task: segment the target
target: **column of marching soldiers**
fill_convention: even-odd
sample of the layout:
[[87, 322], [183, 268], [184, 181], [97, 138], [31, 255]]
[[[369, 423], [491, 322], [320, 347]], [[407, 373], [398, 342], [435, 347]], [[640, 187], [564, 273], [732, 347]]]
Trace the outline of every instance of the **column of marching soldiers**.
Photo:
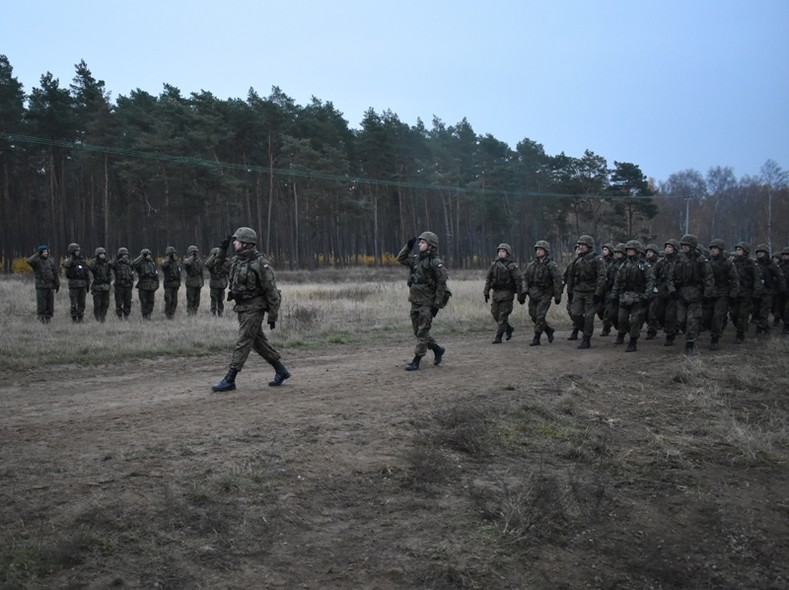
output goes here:
[[[543, 333], [553, 343], [555, 331], [545, 319], [552, 302], [559, 305], [565, 292], [572, 329], [568, 340], [580, 340], [579, 349], [591, 348], [595, 316], [602, 321], [602, 338], [615, 332], [615, 345], [626, 345], [626, 352], [636, 352], [638, 339], [646, 325], [646, 340], [656, 339], [659, 329], [665, 333], [665, 346], [673, 345], [678, 334], [685, 337], [684, 355], [693, 355], [699, 332], [710, 331], [709, 349], [718, 350], [723, 330], [730, 321], [735, 331], [735, 343], [742, 344], [754, 323], [756, 336], [769, 334], [771, 326], [783, 323], [783, 335], [789, 335], [789, 302], [785, 273], [789, 263], [789, 245], [772, 257], [766, 244], [757, 245], [752, 259], [750, 245], [740, 241], [730, 253], [721, 239], [712, 239], [706, 248], [690, 233], [678, 240], [669, 238], [662, 248], [635, 240], [617, 244], [603, 243], [602, 253], [596, 253], [594, 238], [582, 234], [576, 244], [575, 255], [562, 274], [551, 256], [549, 243], [541, 239], [534, 246], [535, 257], [521, 273], [508, 244], [500, 244], [494, 261], [487, 274], [484, 289], [485, 302], [492, 300], [490, 311], [497, 323], [494, 345], [510, 339], [515, 328], [508, 322], [515, 298], [522, 305], [529, 299], [529, 314], [535, 326], [531, 346], [540, 345]], [[214, 247], [207, 259], [201, 260], [197, 246], [189, 246], [185, 257], [180, 260], [174, 247], [167, 247], [160, 269], [148, 248], [132, 260], [126, 247], [119, 248], [115, 257], [108, 260], [105, 248], [97, 248], [92, 259], [83, 258], [79, 244], [70, 243], [62, 267], [68, 282], [71, 318], [75, 322], [83, 322], [87, 292], [92, 292], [96, 320], [104, 323], [110, 304], [110, 290], [114, 292], [116, 316], [124, 320], [130, 316], [135, 274], [142, 317], [150, 320], [162, 273], [166, 318], [173, 319], [178, 302], [178, 294], [184, 273], [188, 315], [197, 314], [204, 281], [204, 269], [209, 270], [210, 310], [214, 316], [222, 316], [231, 263]], [[36, 275], [37, 311], [40, 321], [48, 323], [53, 314], [54, 293], [60, 288], [58, 264], [50, 257], [48, 245], [42, 243], [28, 260]]]

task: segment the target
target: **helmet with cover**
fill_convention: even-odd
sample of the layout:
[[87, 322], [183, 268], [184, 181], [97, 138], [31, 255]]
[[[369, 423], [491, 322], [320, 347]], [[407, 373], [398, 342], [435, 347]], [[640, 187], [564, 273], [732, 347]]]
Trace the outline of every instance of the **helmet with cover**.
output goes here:
[[617, 243], [613, 250], [614, 253], [618, 253], [625, 254], [626, 252], [626, 247], [625, 243]]
[[750, 245], [747, 243], [743, 241], [739, 242], [735, 245], [735, 250], [738, 248], [742, 249], [746, 256], [750, 253]]
[[190, 245], [187, 249], [187, 254], [189, 254], [198, 253], [198, 249], [196, 245]]
[[656, 254], [658, 254], [659, 250], [657, 245], [653, 243], [649, 243], [645, 248], [645, 253], [651, 250], [652, 251]]
[[636, 251], [637, 254], [643, 254], [644, 250], [643, 246], [641, 242], [637, 240], [629, 240], [625, 245], [625, 249], [628, 250], [632, 249]]
[[595, 244], [593, 238], [589, 235], [584, 234], [578, 238], [577, 245], [586, 245], [589, 249], [593, 249]]
[[502, 243], [497, 246], [497, 252], [502, 249], [506, 251], [509, 256], [512, 256], [512, 249], [510, 245], [506, 243]]
[[97, 258], [100, 254], [104, 254], [106, 257], [106, 252], [105, 248], [101, 247], [97, 247], [95, 250], [95, 254], [94, 254]]
[[539, 240], [535, 243], [534, 247], [535, 249], [540, 248], [542, 248], [546, 253], [550, 252], [550, 247], [548, 242], [544, 240]]
[[765, 243], [760, 243], [755, 247], [754, 252], [758, 254], [760, 251], [765, 253], [769, 256], [770, 253], [768, 245]]
[[166, 255], [176, 254], [176, 250], [175, 247], [171, 246], [167, 246], [165, 252]]
[[67, 250], [69, 254], [72, 254], [76, 252], [81, 250], [79, 244], [75, 243], [70, 243], [68, 246]]
[[692, 234], [684, 234], [680, 240], [680, 246], [684, 246], [687, 245], [694, 249], [698, 246], [698, 240], [696, 236]]
[[117, 255], [118, 257], [125, 256], [129, 255], [129, 252], [127, 248], [125, 247], [120, 247], [117, 252]]
[[252, 229], [248, 227], [239, 227], [233, 234], [232, 238], [240, 242], [250, 244], [257, 244], [257, 236], [256, 232]]
[[724, 253], [726, 249], [725, 244], [725, 242], [721, 239], [714, 239], [710, 241], [709, 246], [710, 249], [714, 248], [718, 248], [721, 252], [722, 253]]
[[145, 248], [141, 250], [140, 255], [143, 256], [149, 255], [148, 256], [152, 255], [151, 249]]
[[419, 240], [423, 240], [427, 242], [432, 248], [438, 248], [439, 242], [438, 237], [435, 233], [428, 231], [424, 231], [418, 238]]

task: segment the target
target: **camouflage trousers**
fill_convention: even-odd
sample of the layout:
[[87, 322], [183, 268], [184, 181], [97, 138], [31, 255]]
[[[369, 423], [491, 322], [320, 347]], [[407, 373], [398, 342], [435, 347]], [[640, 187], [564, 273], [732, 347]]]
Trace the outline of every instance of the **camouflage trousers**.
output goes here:
[[551, 305], [552, 297], [548, 295], [539, 298], [529, 297], [528, 311], [530, 317], [535, 324], [534, 331], [535, 335], [540, 335], [551, 327], [547, 324], [546, 315]]
[[514, 299], [500, 300], [498, 301], [494, 299], [491, 304], [490, 311], [497, 324], [497, 331], [496, 336], [500, 338], [505, 332], [509, 325], [508, 319], [513, 310], [514, 304]]
[[197, 312], [200, 304], [201, 294], [201, 287], [186, 287], [187, 315], [195, 315]]
[[768, 293], [754, 298], [753, 311], [754, 318], [756, 321], [757, 329], [765, 332], [769, 332], [770, 325], [769, 322], [769, 316], [772, 308], [773, 300], [773, 293]]
[[684, 328], [686, 343], [693, 343], [697, 340], [701, 324], [702, 314], [702, 305], [701, 301], [689, 302], [681, 297], [677, 300], [677, 323], [680, 328]]
[[729, 300], [729, 316], [736, 329], [737, 336], [743, 336], [748, 332], [749, 328], [750, 317], [753, 309], [753, 298], [749, 295], [740, 297]]
[[77, 287], [75, 288], [69, 288], [70, 308], [70, 313], [72, 320], [80, 321], [83, 319], [86, 303], [87, 287]]
[[728, 297], [724, 296], [720, 296], [703, 301], [703, 309], [702, 324], [704, 328], [709, 330], [712, 338], [720, 338], [726, 325], [729, 305]]
[[121, 318], [122, 317], [126, 318], [130, 315], [132, 302], [132, 293], [133, 287], [131, 286], [125, 287], [115, 284], [114, 289], [115, 309], [117, 317]]
[[265, 335], [262, 325], [265, 318], [266, 310], [237, 311], [239, 324], [238, 337], [229, 367], [240, 372], [246, 362], [252, 349], [271, 365], [275, 364], [281, 357], [268, 341]]
[[140, 302], [142, 319], [150, 319], [154, 309], [155, 297], [155, 291], [151, 290], [138, 289], [138, 294]]
[[210, 310], [213, 315], [223, 316], [222, 315], [224, 311], [225, 288], [210, 288]]
[[93, 292], [93, 313], [96, 320], [100, 322], [104, 322], [110, 305], [110, 294], [109, 290], [99, 291], [98, 290]]
[[430, 306], [417, 305], [412, 303], [410, 313], [410, 317], [414, 334], [417, 340], [415, 348], [415, 356], [421, 357], [426, 355], [428, 349], [433, 350], [438, 346], [437, 342], [430, 334], [433, 317]]
[[167, 318], [172, 319], [176, 311], [178, 303], [178, 295], [179, 287], [164, 287], [164, 310]]
[[570, 314], [573, 321], [573, 327], [582, 332], [584, 338], [591, 338], [594, 330], [594, 323], [596, 307], [593, 302], [594, 292], [575, 292], [570, 307]]
[[54, 300], [55, 290], [51, 288], [37, 288], [36, 291], [37, 313], [38, 319], [43, 322], [48, 322], [53, 317], [54, 311]]
[[606, 296], [606, 301], [603, 307], [603, 315], [602, 319], [604, 328], [613, 328], [618, 331], [619, 329], [618, 308], [619, 304], [609, 295]]
[[639, 302], [628, 305], [619, 304], [618, 308], [618, 322], [617, 331], [621, 334], [628, 333], [629, 337], [635, 339], [639, 337], [641, 329], [645, 321], [647, 307], [648, 303]]

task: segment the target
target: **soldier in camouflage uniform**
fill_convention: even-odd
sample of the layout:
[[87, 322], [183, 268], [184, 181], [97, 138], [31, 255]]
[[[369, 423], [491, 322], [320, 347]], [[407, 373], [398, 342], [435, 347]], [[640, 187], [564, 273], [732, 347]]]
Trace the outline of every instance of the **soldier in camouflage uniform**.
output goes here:
[[224, 307], [225, 291], [228, 285], [228, 279], [230, 268], [230, 263], [225, 256], [219, 256], [220, 249], [216, 247], [211, 250], [208, 258], [205, 263], [210, 275], [209, 284], [211, 302], [210, 306], [210, 310], [213, 315], [220, 317], [223, 315]]
[[606, 283], [605, 265], [601, 256], [594, 254], [594, 239], [588, 235], [581, 235], [577, 243], [578, 254], [571, 264], [567, 278], [567, 285], [568, 299], [571, 298], [571, 315], [574, 327], [570, 339], [577, 339], [578, 331], [583, 330], [582, 340], [578, 347], [580, 349], [589, 349], [594, 327], [595, 308], [602, 302]]
[[[647, 263], [649, 263], [653, 270], [653, 275], [655, 272], [655, 268], [660, 259], [660, 251], [658, 247], [655, 243], [649, 243], [644, 249], [644, 258]], [[649, 325], [655, 323], [651, 315], [655, 312], [655, 306], [657, 290], [656, 289], [645, 308], [644, 324], [646, 325], [648, 330]]]
[[612, 260], [606, 265], [606, 284], [603, 307], [603, 326], [600, 336], [609, 336], [611, 332], [612, 326], [618, 333], [618, 301], [612, 297], [612, 293], [615, 280], [616, 274], [626, 260], [624, 243], [618, 243], [611, 248], [613, 253]]
[[197, 246], [192, 245], [187, 248], [187, 256], [184, 261], [184, 266], [186, 274], [186, 282], [187, 315], [195, 315], [198, 310], [200, 302], [201, 291], [204, 284], [203, 267], [203, 263], [199, 257], [199, 252]]
[[[610, 335], [611, 324], [606, 324], [606, 320], [605, 316], [607, 304], [610, 294], [611, 285], [606, 282], [606, 289], [603, 296], [603, 300], [597, 308], [596, 312], [598, 319], [603, 322], [603, 328], [599, 336], [606, 336]], [[606, 271], [606, 275], [608, 278], [608, 270], [613, 262], [614, 260], [614, 245], [611, 243], [605, 243], [602, 248], [602, 255]]]
[[83, 321], [86, 304], [86, 297], [90, 281], [89, 271], [86, 260], [81, 254], [80, 246], [76, 243], [71, 243], [68, 247], [68, 256], [62, 263], [68, 283], [69, 288], [70, 308], [70, 314], [73, 322], [80, 323]]
[[[409, 288], [410, 316], [413, 330], [417, 340], [414, 359], [404, 368], [408, 371], [415, 371], [419, 369], [420, 361], [430, 348], [434, 353], [434, 365], [440, 365], [446, 348], [440, 346], [430, 334], [433, 319], [441, 308], [445, 306], [449, 292], [447, 285], [447, 271], [438, 255], [438, 237], [433, 232], [425, 231], [418, 238], [412, 237], [399, 253], [397, 259], [400, 264], [409, 267], [410, 273], [408, 283]], [[418, 253], [413, 255], [411, 253], [418, 241]]]
[[749, 257], [750, 247], [746, 242], [739, 242], [735, 248], [735, 256], [733, 262], [738, 275], [739, 289], [729, 302], [729, 310], [730, 318], [736, 329], [735, 343], [739, 344], [743, 343], [749, 328], [750, 317], [753, 310], [754, 301], [760, 296], [763, 289], [761, 281], [761, 273], [754, 260]]
[[543, 332], [547, 335], [548, 343], [553, 342], [555, 330], [547, 322], [546, 316], [551, 304], [552, 298], [556, 305], [561, 305], [562, 283], [562, 276], [557, 264], [550, 256], [550, 247], [547, 241], [539, 240], [534, 245], [536, 258], [528, 264], [523, 274], [521, 291], [518, 302], [523, 303], [528, 294], [529, 300], [529, 315], [535, 324], [534, 337], [530, 345], [537, 346], [541, 344], [540, 340]]
[[141, 250], [140, 255], [131, 262], [131, 265], [138, 277], [137, 286], [140, 303], [142, 319], [146, 320], [150, 320], [154, 308], [155, 300], [155, 292], [159, 287], [159, 277], [157, 265], [152, 256], [152, 252], [146, 248]]
[[27, 259], [27, 264], [34, 270], [37, 308], [37, 318], [43, 323], [49, 323], [54, 313], [54, 294], [59, 291], [60, 284], [58, 264], [51, 258], [47, 243], [36, 247], [35, 253]]
[[696, 236], [692, 234], [685, 234], [680, 241], [681, 250], [672, 268], [668, 283], [668, 289], [677, 302], [677, 321], [680, 327], [684, 327], [686, 342], [683, 353], [687, 356], [695, 355], [695, 342], [699, 334], [702, 312], [702, 297], [711, 297], [714, 281], [710, 264], [698, 250], [698, 241]]
[[785, 289], [785, 282], [783, 274], [779, 266], [770, 257], [769, 247], [765, 244], [759, 244], [755, 249], [757, 266], [761, 272], [762, 291], [754, 303], [754, 312], [757, 322], [756, 335], [769, 334], [770, 329], [769, 316], [772, 308], [774, 296]]
[[611, 297], [618, 302], [618, 333], [615, 344], [623, 344], [625, 335], [629, 333], [629, 341], [625, 352], [633, 352], [637, 350], [637, 343], [644, 320], [647, 307], [654, 296], [655, 281], [653, 268], [642, 256], [644, 252], [642, 243], [637, 240], [630, 240], [625, 244], [627, 258], [617, 272]]
[[164, 308], [165, 314], [168, 319], [173, 319], [178, 305], [178, 294], [181, 284], [181, 267], [177, 257], [176, 249], [172, 246], [167, 246], [165, 253], [165, 258], [162, 262], [161, 268], [163, 277], [164, 295]]
[[730, 298], [736, 297], [739, 290], [739, 283], [738, 274], [733, 262], [726, 255], [725, 243], [719, 239], [714, 239], [709, 243], [710, 255], [709, 262], [713, 273], [714, 285], [711, 296], [703, 301], [703, 323], [711, 332], [710, 350], [719, 350], [719, 341], [726, 323]]
[[497, 248], [497, 257], [492, 264], [487, 274], [483, 290], [484, 299], [487, 304], [491, 300], [491, 291], [493, 291], [490, 312], [497, 324], [497, 331], [492, 344], [500, 344], [506, 332], [506, 340], [510, 340], [514, 329], [509, 323], [508, 319], [513, 310], [513, 303], [516, 296], [520, 297], [521, 291], [521, 275], [517, 264], [512, 258], [512, 250], [510, 244], [502, 243]]
[[654, 269], [657, 293], [651, 304], [646, 340], [651, 340], [655, 338], [660, 327], [664, 329], [666, 334], [664, 346], [672, 346], [678, 331], [677, 322], [677, 311], [676, 296], [672, 296], [672, 292], [669, 288], [669, 279], [673, 265], [676, 261], [680, 248], [679, 240], [669, 238], [664, 245], [664, 256], [657, 260]]
[[117, 252], [116, 257], [109, 263], [114, 275], [114, 290], [115, 308], [117, 317], [123, 319], [128, 319], [131, 310], [132, 300], [132, 293], [134, 281], [134, 272], [129, 259], [129, 253], [127, 247], [120, 247]]
[[102, 246], [95, 249], [95, 255], [94, 259], [88, 262], [88, 267], [94, 277], [91, 286], [91, 292], [93, 296], [93, 311], [95, 319], [100, 322], [104, 323], [109, 308], [110, 300], [111, 278], [111, 269], [106, 257], [106, 250]]
[[238, 314], [239, 327], [238, 338], [226, 376], [212, 387], [213, 392], [222, 392], [236, 389], [235, 378], [245, 364], [251, 351], [255, 351], [276, 370], [274, 377], [267, 385], [272, 386], [279, 386], [292, 375], [281, 362], [281, 356], [267, 340], [262, 325], [266, 318], [270, 330], [275, 329], [281, 302], [281, 297], [271, 265], [256, 248], [257, 234], [253, 229], [246, 227], [239, 227], [235, 233], [222, 242], [217, 256], [222, 263], [231, 241], [235, 252], [230, 268], [230, 293], [227, 299], [235, 301], [234, 311]]

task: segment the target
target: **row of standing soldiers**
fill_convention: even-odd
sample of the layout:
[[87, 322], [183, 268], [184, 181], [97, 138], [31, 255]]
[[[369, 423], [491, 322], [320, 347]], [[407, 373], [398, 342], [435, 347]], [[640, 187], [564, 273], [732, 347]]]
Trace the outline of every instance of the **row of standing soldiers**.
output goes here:
[[[88, 291], [93, 295], [93, 314], [97, 321], [104, 322], [110, 306], [110, 290], [114, 291], [115, 311], [118, 318], [128, 319], [131, 311], [133, 288], [137, 287], [142, 319], [150, 320], [155, 304], [155, 292], [159, 289], [161, 276], [164, 290], [165, 314], [170, 320], [174, 317], [178, 303], [178, 292], [185, 274], [187, 313], [192, 316], [198, 312], [201, 291], [204, 285], [204, 269], [208, 270], [212, 315], [223, 315], [230, 263], [226, 258], [219, 256], [219, 248], [213, 248], [207, 260], [201, 260], [197, 246], [189, 246], [186, 256], [180, 260], [174, 247], [168, 246], [160, 268], [149, 249], [142, 249], [136, 258], [131, 259], [127, 247], [120, 247], [114, 259], [108, 259], [105, 247], [96, 248], [93, 259], [85, 259], [78, 243], [70, 243], [68, 253], [61, 265], [68, 283], [71, 321], [78, 323], [83, 321]], [[27, 261], [34, 271], [35, 279], [38, 319], [48, 324], [54, 313], [54, 294], [60, 289], [60, 268], [50, 254], [48, 244], [41, 244]]]
[[623, 344], [628, 336], [626, 351], [634, 353], [643, 325], [647, 325], [647, 340], [655, 339], [660, 328], [665, 332], [665, 345], [672, 346], [679, 332], [685, 335], [684, 355], [693, 355], [700, 330], [710, 330], [710, 349], [718, 350], [723, 329], [730, 319], [736, 330], [735, 343], [742, 343], [753, 320], [757, 335], [770, 333], [769, 313], [784, 321], [783, 334], [789, 334], [789, 302], [785, 272], [789, 265], [789, 247], [784, 248], [778, 262], [771, 259], [768, 246], [760, 243], [756, 248], [756, 259], [750, 258], [750, 246], [741, 241], [729, 255], [722, 240], [711, 240], [708, 252], [703, 252], [695, 235], [686, 234], [679, 240], [671, 239], [666, 242], [662, 254], [653, 243], [645, 247], [637, 240], [603, 246], [601, 255], [595, 253], [593, 237], [583, 234], [576, 243], [576, 255], [562, 274], [551, 256], [548, 242], [541, 240], [535, 244], [535, 258], [521, 274], [508, 243], [499, 244], [496, 258], [488, 272], [483, 292], [486, 303], [492, 298], [491, 313], [498, 324], [494, 345], [510, 339], [514, 330], [508, 320], [515, 298], [522, 305], [529, 299], [529, 314], [535, 325], [532, 346], [540, 345], [542, 333], [552, 343], [555, 330], [547, 323], [546, 316], [552, 302], [559, 305], [566, 289], [568, 311], [573, 324], [569, 340], [581, 339], [578, 349], [590, 348], [595, 316], [603, 321], [602, 337], [616, 331], [616, 344]]

